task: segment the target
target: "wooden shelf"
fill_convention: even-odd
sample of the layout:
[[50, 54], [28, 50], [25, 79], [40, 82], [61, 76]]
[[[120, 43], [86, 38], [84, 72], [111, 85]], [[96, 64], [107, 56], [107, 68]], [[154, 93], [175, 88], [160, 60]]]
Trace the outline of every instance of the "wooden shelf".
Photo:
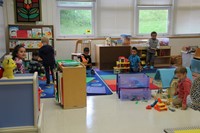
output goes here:
[[171, 56], [154, 56], [157, 58], [171, 58]]
[[130, 69], [130, 67], [112, 67], [116, 70], [120, 70], [125, 69]]
[[170, 67], [172, 65], [170, 64], [155, 64], [154, 67]]
[[[9, 38], [9, 40], [41, 40], [41, 38]], [[51, 40], [53, 40], [53, 38], [48, 38]]]
[[[39, 50], [41, 48], [26, 48], [26, 50]], [[10, 48], [8, 49], [13, 50], [15, 48]]]

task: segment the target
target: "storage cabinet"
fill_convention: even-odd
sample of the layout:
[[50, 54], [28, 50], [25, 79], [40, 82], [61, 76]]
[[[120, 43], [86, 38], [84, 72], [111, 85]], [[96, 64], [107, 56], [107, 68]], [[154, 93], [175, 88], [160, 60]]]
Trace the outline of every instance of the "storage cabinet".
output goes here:
[[[160, 47], [156, 52], [156, 54], [154, 62], [154, 67], [167, 67], [171, 66], [171, 47], [169, 46], [160, 46]], [[138, 55], [139, 55], [141, 59], [141, 63], [142, 65], [146, 65], [147, 48], [145, 47], [138, 47]]]
[[117, 61], [119, 56], [123, 56], [127, 58], [130, 56], [131, 46], [108, 46], [97, 44], [96, 47], [96, 61], [97, 67], [101, 70], [113, 70], [113, 67], [116, 66], [116, 61]]
[[59, 61], [58, 64], [60, 71], [57, 72], [58, 96], [58, 101], [61, 105], [64, 108], [62, 109], [79, 108], [86, 107], [86, 69], [84, 65], [82, 64], [78, 66], [72, 67], [66, 67], [62, 66], [61, 61]]

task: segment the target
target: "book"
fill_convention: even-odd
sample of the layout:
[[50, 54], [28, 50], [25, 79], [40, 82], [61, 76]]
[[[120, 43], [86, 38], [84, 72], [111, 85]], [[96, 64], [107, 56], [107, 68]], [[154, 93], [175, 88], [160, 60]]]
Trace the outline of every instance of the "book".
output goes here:
[[32, 38], [32, 31], [31, 30], [27, 30], [27, 36], [28, 38]]
[[9, 43], [9, 48], [14, 48], [18, 43], [18, 41], [16, 40], [11, 40]]
[[42, 27], [42, 32], [44, 37], [51, 38], [52, 38], [52, 31], [50, 27]]
[[28, 35], [27, 30], [17, 30], [17, 38], [28, 38]]
[[32, 38], [41, 38], [42, 37], [42, 33], [40, 32], [42, 32], [41, 29], [42, 28], [32, 28]]
[[10, 38], [17, 38], [17, 32], [19, 29], [19, 27], [17, 26], [10, 26], [9, 28], [9, 32]]

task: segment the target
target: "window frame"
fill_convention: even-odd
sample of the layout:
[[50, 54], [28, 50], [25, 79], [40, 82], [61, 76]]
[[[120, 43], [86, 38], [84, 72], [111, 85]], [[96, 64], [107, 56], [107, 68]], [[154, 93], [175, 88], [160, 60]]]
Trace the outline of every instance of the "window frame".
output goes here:
[[[91, 2], [92, 4], [92, 6], [59, 6], [57, 3], [56, 9], [57, 7], [57, 11], [56, 13], [58, 21], [57, 22], [57, 38], [81, 38], [94, 37], [96, 33], [95, 28], [95, 2]], [[82, 34], [78, 35], [79, 34], [75, 35], [72, 34], [68, 35], [61, 34], [60, 29], [60, 11], [63, 10], [73, 10], [71, 9], [80, 10], [91, 10], [92, 16], [91, 21], [92, 19], [92, 33], [90, 34], [80, 35]]]
[[142, 10], [168, 10], [168, 20], [167, 29], [167, 33], [159, 33], [158, 31], [158, 35], [161, 36], [169, 36], [171, 34], [171, 30], [172, 26], [171, 27], [172, 23], [172, 12], [173, 6], [139, 6], [135, 5], [137, 6], [136, 9], [136, 15], [135, 13], [136, 20], [135, 18], [136, 22], [135, 20], [136, 25], [135, 28], [136, 36], [149, 36], [150, 33], [143, 34], [139, 33], [139, 11]]

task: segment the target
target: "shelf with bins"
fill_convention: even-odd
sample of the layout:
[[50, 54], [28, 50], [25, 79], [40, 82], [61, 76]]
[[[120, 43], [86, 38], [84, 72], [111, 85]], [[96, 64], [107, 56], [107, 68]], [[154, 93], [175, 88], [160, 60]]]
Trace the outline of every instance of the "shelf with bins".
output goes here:
[[35, 51], [39, 50], [43, 45], [41, 42], [41, 38], [44, 37], [50, 38], [49, 39], [49, 45], [53, 46], [54, 47], [53, 25], [8, 25], [9, 40], [8, 49], [9, 47], [9, 52], [12, 52], [15, 46], [18, 45], [22, 45], [26, 48], [27, 54], [27, 58], [24, 60], [31, 60], [32, 56], [32, 52]]
[[[167, 67], [171, 66], [171, 47], [169, 46], [160, 46], [158, 50], [157, 49], [154, 62], [154, 66], [157, 67]], [[138, 55], [140, 56], [141, 62], [142, 65], [146, 65], [146, 59], [147, 51], [147, 47], [138, 47]]]

